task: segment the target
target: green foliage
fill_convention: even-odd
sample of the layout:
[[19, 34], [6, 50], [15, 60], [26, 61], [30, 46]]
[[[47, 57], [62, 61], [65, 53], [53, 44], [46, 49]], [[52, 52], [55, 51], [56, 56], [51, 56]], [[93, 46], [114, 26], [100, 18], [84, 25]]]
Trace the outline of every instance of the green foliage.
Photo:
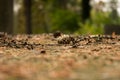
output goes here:
[[[65, 33], [70, 33], [87, 34], [102, 34], [103, 32], [103, 28], [105, 24], [120, 24], [120, 19], [113, 20], [110, 16], [110, 12], [104, 12], [97, 10], [99, 11], [92, 9], [91, 14], [91, 19], [87, 20], [84, 24], [80, 19], [81, 19], [81, 12], [80, 10], [76, 12], [76, 7], [74, 6], [82, 6], [79, 4], [81, 0], [68, 0], [67, 3], [68, 4], [73, 6], [66, 7], [66, 3], [62, 4], [59, 4], [59, 1], [55, 0], [33, 0], [32, 3], [32, 27], [33, 33], [37, 33], [50, 32], [57, 31], [57, 30], [61, 31]], [[19, 18], [18, 22], [20, 23], [18, 25], [19, 29], [15, 31], [17, 32], [22, 33], [26, 32], [25, 31], [25, 27], [24, 12], [24, 7], [22, 6], [18, 14]], [[64, 6], [65, 6], [65, 8], [61, 7]], [[57, 5], [58, 4], [60, 5]]]
[[109, 13], [107, 12], [97, 12], [93, 10], [92, 9], [91, 15], [91, 19], [88, 20], [84, 23], [80, 22], [79, 25], [80, 25], [80, 29], [77, 31], [76, 32], [76, 33], [85, 34], [103, 34], [103, 29], [104, 25], [110, 23], [111, 19], [109, 17]]
[[83, 24], [84, 23], [79, 23], [80, 27], [81, 28], [77, 31], [75, 32], [78, 34], [102, 34], [103, 32], [103, 25], [101, 24], [102, 25], [92, 24], [90, 20], [88, 20]]
[[51, 30], [54, 31], [58, 30], [66, 33], [72, 33], [76, 31], [78, 28], [79, 30], [78, 19], [79, 19], [78, 15], [68, 10], [56, 10], [55, 12], [51, 14], [51, 26], [52, 24]]
[[97, 11], [99, 12], [92, 10], [91, 14], [91, 18], [92, 22], [94, 22], [96, 24], [104, 24], [109, 23], [110, 17], [109, 19], [109, 14], [111, 13], [107, 12], [101, 12]]

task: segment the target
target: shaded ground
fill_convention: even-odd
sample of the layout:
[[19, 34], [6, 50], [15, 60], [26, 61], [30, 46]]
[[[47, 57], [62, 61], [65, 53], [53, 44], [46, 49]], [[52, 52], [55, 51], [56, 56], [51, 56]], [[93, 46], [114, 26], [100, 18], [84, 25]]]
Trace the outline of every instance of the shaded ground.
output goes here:
[[62, 34], [57, 36], [52, 34], [30, 35], [19, 35], [13, 36], [2, 33], [0, 35], [0, 80], [119, 80], [120, 78], [120, 36], [116, 36], [115, 34], [109, 35], [84, 35], [79, 36], [71, 35], [66, 35]]

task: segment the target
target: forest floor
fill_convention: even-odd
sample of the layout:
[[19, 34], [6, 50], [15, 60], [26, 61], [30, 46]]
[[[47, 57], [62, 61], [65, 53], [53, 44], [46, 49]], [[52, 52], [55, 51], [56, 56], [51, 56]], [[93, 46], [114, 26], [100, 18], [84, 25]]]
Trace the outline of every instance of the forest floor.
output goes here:
[[115, 34], [109, 35], [68, 35], [56, 33], [52, 34], [53, 33], [49, 34], [29, 35], [9, 35], [5, 33], [0, 33], [0, 80], [119, 80], [120, 78], [120, 36]]

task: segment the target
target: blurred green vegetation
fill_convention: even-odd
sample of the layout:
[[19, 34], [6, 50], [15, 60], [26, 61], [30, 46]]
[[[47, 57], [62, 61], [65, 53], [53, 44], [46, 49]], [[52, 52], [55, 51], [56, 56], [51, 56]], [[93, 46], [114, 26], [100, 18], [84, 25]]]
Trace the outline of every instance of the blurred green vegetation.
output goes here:
[[81, 28], [78, 28], [80, 29], [76, 31], [76, 33], [87, 34], [103, 34], [103, 28], [105, 24], [109, 23], [111, 19], [109, 18], [109, 14], [111, 13], [102, 12], [98, 12], [94, 10], [92, 10], [91, 13], [91, 19], [88, 19], [85, 23], [79, 22], [79, 26], [81, 26]]
[[[120, 19], [118, 18], [115, 20], [113, 20], [110, 16], [111, 13], [109, 12], [98, 11], [93, 8], [91, 11], [91, 15], [90, 19], [87, 20], [83, 23], [81, 19], [81, 9], [78, 8], [81, 8], [81, 0], [67, 0], [67, 4], [65, 3], [61, 5], [58, 6], [54, 5], [58, 3], [57, 2], [56, 0], [50, 0], [52, 1], [46, 0], [33, 0], [32, 3], [32, 27], [33, 33], [38, 33], [49, 32], [60, 31], [66, 33], [86, 34], [103, 34], [103, 28], [105, 24], [118, 24], [120, 23]], [[19, 9], [18, 17], [19, 21], [18, 22], [19, 30], [15, 32], [24, 33], [25, 29], [24, 17], [23, 11], [24, 7], [21, 7], [20, 11]], [[64, 8], [62, 7], [59, 6], [64, 6]]]
[[51, 31], [58, 31], [56, 30], [62, 31], [66, 33], [73, 33], [77, 30], [79, 29], [79, 25], [78, 24], [79, 20], [79, 16], [75, 13], [72, 12], [68, 10], [57, 10], [52, 14], [51, 15], [51, 22], [52, 28], [51, 26]]

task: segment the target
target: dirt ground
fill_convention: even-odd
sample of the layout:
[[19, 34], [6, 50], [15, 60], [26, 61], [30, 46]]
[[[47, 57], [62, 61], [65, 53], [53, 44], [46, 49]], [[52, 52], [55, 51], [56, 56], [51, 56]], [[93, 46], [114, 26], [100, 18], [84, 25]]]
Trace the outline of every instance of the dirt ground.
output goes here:
[[120, 80], [120, 36], [114, 34], [110, 35], [70, 35], [58, 33], [49, 34], [29, 35], [9, 35], [5, 33], [0, 33], [0, 80]]

